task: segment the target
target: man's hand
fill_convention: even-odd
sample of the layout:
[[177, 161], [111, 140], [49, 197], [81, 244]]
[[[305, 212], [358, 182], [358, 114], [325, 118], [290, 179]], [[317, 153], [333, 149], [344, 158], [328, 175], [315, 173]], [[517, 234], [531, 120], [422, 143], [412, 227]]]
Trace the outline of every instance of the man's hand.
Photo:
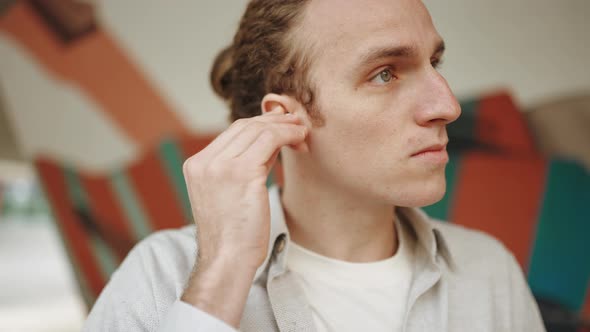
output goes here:
[[188, 189], [193, 215], [197, 226], [198, 256], [196, 269], [190, 279], [182, 300], [212, 314], [234, 326], [238, 326], [251, 283], [256, 270], [263, 262], [267, 253], [270, 230], [270, 211], [266, 179], [276, 160], [281, 147], [288, 145], [298, 149], [306, 149], [305, 139], [308, 132], [295, 115], [286, 114], [279, 108], [264, 115], [236, 121], [203, 150], [190, 158], [184, 163], [183, 170]]

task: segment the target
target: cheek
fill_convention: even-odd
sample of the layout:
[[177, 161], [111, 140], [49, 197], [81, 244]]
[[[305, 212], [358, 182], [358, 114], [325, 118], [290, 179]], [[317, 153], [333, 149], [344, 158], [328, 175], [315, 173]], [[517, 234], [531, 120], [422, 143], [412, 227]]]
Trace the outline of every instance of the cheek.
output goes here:
[[408, 162], [407, 157], [414, 145], [410, 141], [416, 128], [412, 115], [413, 106], [405, 90], [375, 91], [361, 88], [357, 90], [337, 80], [318, 85], [323, 87], [316, 96], [319, 113], [323, 115], [325, 122], [325, 127], [314, 129], [313, 143], [310, 147], [317, 152], [316, 158], [332, 171], [348, 176], [362, 176], [355, 173], [362, 172], [367, 181], [379, 181], [387, 177], [389, 182], [399, 175], [403, 176]]
[[394, 109], [389, 108], [385, 103], [377, 99], [341, 98], [325, 104], [331, 107], [323, 106], [320, 111], [325, 117], [325, 126], [314, 131], [312, 147], [322, 159], [329, 158], [326, 162], [338, 167], [343, 171], [358, 172], [361, 168], [365, 174], [371, 170], [380, 171], [384, 169], [391, 169], [393, 165], [402, 162], [404, 152], [403, 147], [408, 145], [403, 130], [407, 127], [401, 113]]

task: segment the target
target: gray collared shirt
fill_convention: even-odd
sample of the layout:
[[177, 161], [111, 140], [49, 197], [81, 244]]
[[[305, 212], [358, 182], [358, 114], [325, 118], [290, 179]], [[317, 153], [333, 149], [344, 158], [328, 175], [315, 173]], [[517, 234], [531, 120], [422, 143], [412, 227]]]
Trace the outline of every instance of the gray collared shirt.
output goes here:
[[[397, 207], [396, 212], [399, 222], [404, 223], [416, 244], [413, 265], [413, 277], [410, 287], [406, 312], [401, 319], [406, 332], [425, 331], [545, 331], [537, 306], [520, 268], [513, 255], [497, 240], [481, 232], [466, 229], [460, 226], [432, 220], [419, 209]], [[197, 249], [194, 225], [180, 229], [157, 232], [139, 243], [131, 252], [111, 278], [92, 309], [83, 331], [235, 331], [232, 327], [204, 312], [179, 300], [194, 264]], [[278, 187], [272, 187], [269, 191], [271, 210], [271, 232], [269, 250], [265, 261], [258, 270], [251, 287], [240, 325], [240, 331], [315, 331], [310, 310], [297, 277], [286, 268], [286, 253], [290, 239], [283, 212]]]

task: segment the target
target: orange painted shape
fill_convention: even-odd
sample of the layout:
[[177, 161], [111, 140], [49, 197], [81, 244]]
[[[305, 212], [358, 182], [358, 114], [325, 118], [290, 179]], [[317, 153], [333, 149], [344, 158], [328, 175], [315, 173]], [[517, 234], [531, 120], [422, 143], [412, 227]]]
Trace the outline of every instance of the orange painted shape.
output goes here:
[[99, 263], [93, 254], [90, 245], [90, 239], [77, 216], [76, 216], [66, 188], [64, 175], [61, 167], [47, 160], [40, 159], [35, 162], [36, 168], [40, 177], [46, 196], [50, 203], [54, 218], [66, 243], [66, 248], [74, 264], [79, 270], [84, 281], [80, 284], [86, 284], [93, 296], [97, 297], [100, 292], [106, 284], [99, 267]]
[[538, 216], [543, 197], [547, 164], [544, 160], [537, 158], [513, 158], [506, 156], [488, 154], [481, 152], [471, 152], [462, 156], [450, 218], [452, 222], [489, 233], [499, 239], [512, 251], [523, 268], [527, 270], [533, 243]]
[[533, 155], [536, 151], [534, 139], [530, 133], [525, 117], [508, 93], [499, 93], [494, 95], [483, 97], [479, 103], [477, 112], [478, 114], [475, 131], [478, 139], [482, 142], [487, 142], [494, 146], [499, 146], [508, 151], [517, 152], [521, 155], [524, 153]]
[[89, 199], [89, 204], [94, 218], [102, 234], [108, 235], [106, 239], [108, 245], [117, 255], [119, 264], [125, 258], [127, 254], [132, 248], [136, 241], [133, 236], [129, 227], [131, 221], [127, 219], [114, 193], [107, 178], [94, 176], [82, 175], [80, 180]]
[[189, 132], [170, 107], [105, 31], [99, 28], [95, 31], [70, 44], [63, 44], [44, 23], [31, 6], [23, 0], [13, 5], [0, 19], [0, 30], [12, 37], [23, 46], [49, 71], [60, 78], [74, 82], [99, 105], [101, 109], [121, 131], [138, 144], [144, 146], [154, 146], [165, 134], [180, 134]]
[[167, 175], [157, 153], [151, 153], [142, 160], [128, 169], [127, 173], [147, 215], [153, 230], [182, 227], [186, 225], [185, 217], [182, 208], [181, 203], [178, 199], [171, 180]]

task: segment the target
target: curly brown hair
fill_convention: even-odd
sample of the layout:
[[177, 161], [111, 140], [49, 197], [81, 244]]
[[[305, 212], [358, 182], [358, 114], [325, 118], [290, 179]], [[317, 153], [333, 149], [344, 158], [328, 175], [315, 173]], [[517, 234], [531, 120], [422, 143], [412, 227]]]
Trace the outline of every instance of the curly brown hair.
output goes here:
[[300, 41], [301, 38], [295, 38], [295, 32], [302, 19], [305, 6], [310, 0], [252, 0], [247, 7], [231, 45], [222, 50], [215, 59], [210, 75], [211, 84], [217, 95], [227, 101], [231, 111], [230, 119], [234, 121], [240, 118], [252, 117], [261, 114], [260, 102], [267, 93], [288, 94], [304, 105], [313, 120], [318, 120], [319, 116], [314, 106], [314, 90], [308, 76], [310, 64], [310, 46]]

